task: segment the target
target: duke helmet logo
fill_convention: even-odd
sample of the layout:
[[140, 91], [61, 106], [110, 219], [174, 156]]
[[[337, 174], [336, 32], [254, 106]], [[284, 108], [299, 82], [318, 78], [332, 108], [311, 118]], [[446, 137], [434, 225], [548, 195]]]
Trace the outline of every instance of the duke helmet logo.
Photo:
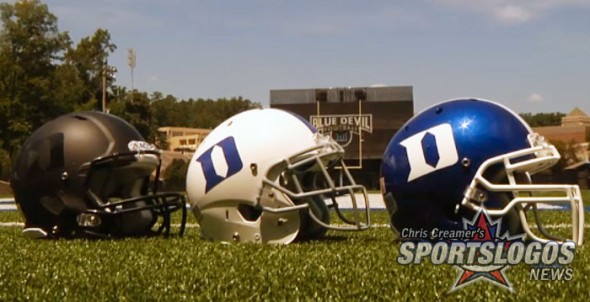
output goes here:
[[433, 172], [453, 165], [458, 162], [458, 154], [451, 125], [449, 123], [445, 123], [418, 133], [402, 141], [400, 144], [406, 148], [407, 155], [410, 167], [410, 172], [407, 180], [408, 182]]
[[[207, 192], [225, 180], [238, 172], [243, 168], [243, 164], [237, 149], [235, 142], [234, 137], [230, 136], [222, 140], [207, 150], [195, 160], [201, 164], [206, 182], [205, 192]], [[215, 156], [215, 153], [219, 155], [219, 151], [223, 153], [223, 158], [220, 156]]]

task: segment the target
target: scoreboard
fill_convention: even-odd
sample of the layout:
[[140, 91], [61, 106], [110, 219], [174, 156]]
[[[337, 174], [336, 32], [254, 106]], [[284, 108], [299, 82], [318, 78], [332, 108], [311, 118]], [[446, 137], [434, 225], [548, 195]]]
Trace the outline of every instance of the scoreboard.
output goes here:
[[345, 159], [349, 168], [359, 170], [355, 174], [362, 174], [366, 177], [371, 177], [378, 173], [383, 153], [389, 141], [399, 128], [412, 116], [414, 111], [413, 92], [413, 86], [381, 86], [377, 87], [348, 87], [270, 90], [270, 107], [287, 110], [301, 115], [317, 128], [320, 132], [331, 136], [344, 147], [346, 152]]

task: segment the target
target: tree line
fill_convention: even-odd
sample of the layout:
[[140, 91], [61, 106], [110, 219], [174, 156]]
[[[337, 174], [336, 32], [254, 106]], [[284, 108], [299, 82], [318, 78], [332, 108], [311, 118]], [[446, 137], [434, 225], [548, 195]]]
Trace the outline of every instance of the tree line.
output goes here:
[[564, 116], [565, 118], [565, 113], [557, 112], [550, 113], [538, 113], [534, 114], [530, 113], [521, 113], [520, 116], [532, 127], [556, 126], [561, 125], [561, 121]]
[[216, 100], [199, 98], [186, 100], [180, 100], [171, 95], [154, 92], [150, 94], [136, 90], [130, 92], [124, 87], [116, 85], [114, 77], [108, 71], [108, 58], [117, 48], [107, 29], [97, 29], [92, 35], [85, 37], [74, 44], [67, 31], [61, 31], [57, 25], [58, 18], [49, 9], [47, 5], [38, 0], [12, 2], [0, 4], [0, 179], [8, 179], [11, 160], [30, 134], [41, 125], [63, 114], [71, 112], [102, 109], [103, 77], [106, 81], [108, 106], [111, 114], [118, 115], [133, 124], [148, 141], [156, 142], [158, 126], [179, 126], [203, 128], [212, 128], [230, 116], [248, 109], [262, 106], [241, 97], [225, 98]]

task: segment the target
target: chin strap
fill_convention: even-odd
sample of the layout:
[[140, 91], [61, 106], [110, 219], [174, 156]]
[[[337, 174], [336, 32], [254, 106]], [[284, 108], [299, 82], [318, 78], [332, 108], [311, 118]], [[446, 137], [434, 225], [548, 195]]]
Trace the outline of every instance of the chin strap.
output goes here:
[[48, 238], [49, 236], [49, 234], [47, 232], [40, 228], [24, 228], [22, 231], [22, 235], [25, 237], [33, 239], [41, 239]]

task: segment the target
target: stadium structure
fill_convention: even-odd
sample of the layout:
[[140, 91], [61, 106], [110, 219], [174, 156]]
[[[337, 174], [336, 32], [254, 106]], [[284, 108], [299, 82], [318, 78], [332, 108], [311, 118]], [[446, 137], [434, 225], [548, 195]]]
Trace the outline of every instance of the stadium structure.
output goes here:
[[372, 86], [370, 87], [347, 87], [270, 90], [270, 107], [287, 110], [298, 114], [315, 126], [321, 133], [328, 134], [344, 147], [346, 152], [345, 161], [357, 181], [372, 189], [378, 188], [379, 171], [384, 150], [395, 132], [414, 114], [413, 86]]

